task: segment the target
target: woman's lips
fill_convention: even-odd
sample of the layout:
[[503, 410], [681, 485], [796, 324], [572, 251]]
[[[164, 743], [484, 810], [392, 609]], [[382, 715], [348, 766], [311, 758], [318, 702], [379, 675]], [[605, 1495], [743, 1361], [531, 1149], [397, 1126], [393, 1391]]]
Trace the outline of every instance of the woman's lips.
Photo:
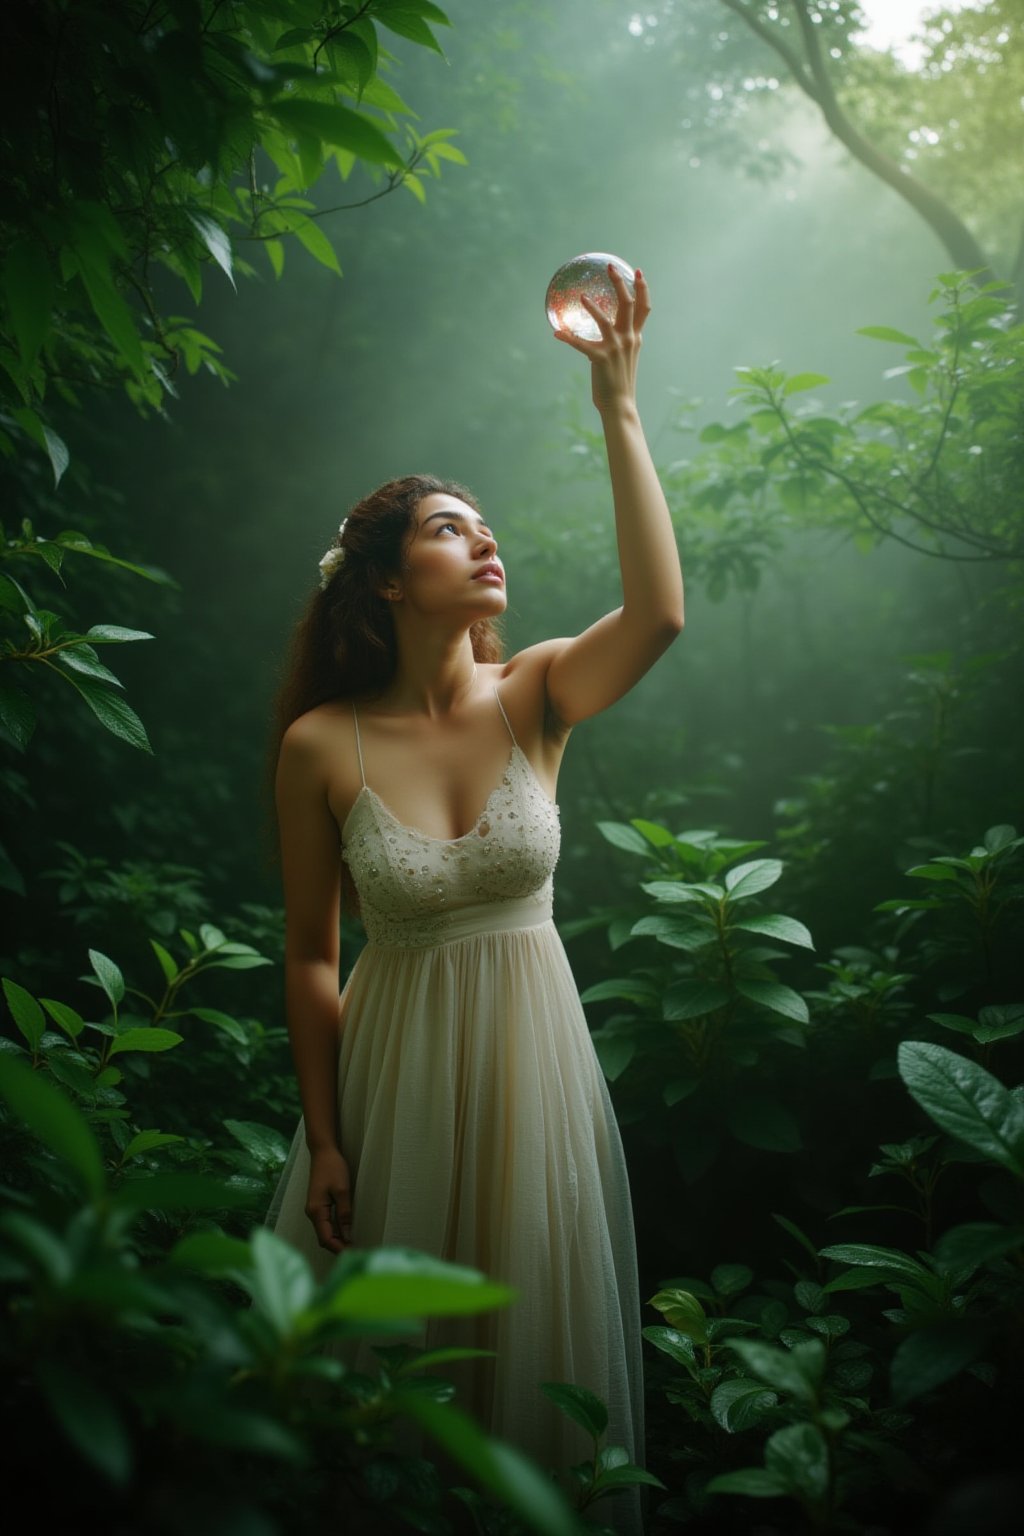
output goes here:
[[504, 578], [503, 573], [496, 567], [490, 566], [484, 568], [481, 572], [477, 573], [472, 579], [476, 581], [481, 581], [494, 582], [504, 585]]

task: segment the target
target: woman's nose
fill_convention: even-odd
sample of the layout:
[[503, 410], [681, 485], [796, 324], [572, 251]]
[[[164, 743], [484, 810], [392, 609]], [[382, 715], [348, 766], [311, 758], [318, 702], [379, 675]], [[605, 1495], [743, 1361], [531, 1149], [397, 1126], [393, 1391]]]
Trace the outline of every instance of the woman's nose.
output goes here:
[[497, 550], [497, 542], [493, 535], [487, 530], [480, 530], [480, 540], [482, 548], [493, 555]]

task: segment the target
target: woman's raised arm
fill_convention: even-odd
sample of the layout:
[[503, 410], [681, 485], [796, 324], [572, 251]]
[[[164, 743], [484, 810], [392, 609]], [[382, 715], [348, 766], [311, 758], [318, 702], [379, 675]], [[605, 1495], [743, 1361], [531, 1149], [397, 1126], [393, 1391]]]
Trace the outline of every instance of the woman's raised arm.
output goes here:
[[280, 836], [285, 919], [285, 983], [287, 1024], [299, 1088], [311, 1168], [306, 1211], [322, 1247], [340, 1253], [351, 1214], [351, 1183], [349, 1169], [339, 1149], [338, 1096], [340, 903], [340, 852], [337, 828], [327, 803], [317, 739], [307, 720], [300, 718], [283, 735], [276, 777], [276, 798]]
[[553, 714], [566, 727], [605, 709], [635, 685], [679, 633], [684, 621], [682, 573], [667, 504], [645, 438], [636, 403], [636, 375], [642, 328], [651, 309], [647, 281], [637, 268], [634, 299], [616, 268], [608, 266], [619, 298], [614, 322], [586, 297], [582, 300], [601, 330], [600, 340], [590, 342], [561, 329], [554, 334], [590, 359], [592, 367], [592, 398], [602, 420], [612, 487], [624, 603], [576, 637], [560, 642], [547, 669], [547, 695]]

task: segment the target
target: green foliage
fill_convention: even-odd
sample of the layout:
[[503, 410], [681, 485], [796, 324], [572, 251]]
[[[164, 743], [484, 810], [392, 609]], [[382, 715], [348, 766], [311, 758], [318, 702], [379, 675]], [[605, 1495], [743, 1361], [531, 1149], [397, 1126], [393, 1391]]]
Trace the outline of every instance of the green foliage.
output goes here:
[[929, 896], [888, 899], [878, 904], [875, 910], [892, 913], [904, 920], [899, 925], [900, 936], [923, 927], [922, 950], [929, 960], [941, 961], [948, 978], [945, 993], [947, 998], [962, 994], [970, 987], [991, 982], [999, 940], [1011, 939], [1024, 897], [1024, 886], [1019, 869], [1019, 850], [1024, 844], [1013, 826], [1003, 824], [987, 828], [982, 843], [975, 845], [967, 856], [939, 855], [906, 871], [908, 876], [928, 883]]
[[375, 190], [339, 205], [353, 208], [406, 184], [421, 202], [427, 178], [440, 176], [443, 163], [465, 164], [448, 128], [421, 134], [407, 123], [412, 111], [385, 77], [395, 63], [381, 36], [390, 33], [440, 53], [434, 28], [449, 24], [443, 10], [428, 1], [273, 0], [229, 5], [212, 0], [154, 8], [143, 0], [118, 0], [118, 4], [42, 0], [11, 19], [0, 79], [10, 121], [0, 162], [7, 198], [0, 239], [0, 450], [10, 455], [26, 440], [46, 451], [59, 481], [69, 451], [49, 419], [54, 394], [65, 407], [79, 404], [83, 390], [120, 385], [141, 410], [159, 409], [182, 364], [191, 375], [203, 367], [227, 383], [232, 377], [215, 342], [182, 316], [161, 313], [155, 267], [168, 268], [198, 305], [211, 265], [230, 282], [256, 272], [239, 247], [263, 245], [274, 277], [282, 275], [286, 237], [293, 237], [321, 264], [342, 275], [335, 247], [318, 222], [328, 211], [306, 196], [330, 166], [346, 184], [357, 167]]
[[[950, 988], [948, 959], [991, 955], [986, 971], [973, 964], [961, 985], [983, 996], [1014, 978], [996, 947], [1001, 925], [1008, 933], [1017, 904], [1015, 867], [1021, 841], [1013, 827], [1000, 823], [964, 856], [941, 852], [906, 871], [936, 894], [922, 909], [893, 901], [878, 904], [877, 926], [900, 931], [877, 949], [851, 944], [817, 968], [829, 975], [829, 988], [796, 993], [815, 1010], [803, 1031], [810, 1070], [777, 1075], [777, 1104], [798, 1123], [809, 1088], [817, 1101], [815, 1159], [850, 1158], [841, 1136], [847, 1102], [869, 1115], [864, 1096], [883, 1092], [896, 1075], [930, 1123], [927, 1134], [906, 1123], [903, 1140], [886, 1140], [866, 1176], [901, 1181], [910, 1200], [839, 1204], [828, 1215], [912, 1235], [816, 1243], [787, 1215], [774, 1220], [799, 1246], [799, 1264], [782, 1259], [792, 1279], [758, 1278], [752, 1265], [718, 1264], [707, 1281], [688, 1274], [664, 1279], [648, 1302], [664, 1320], [642, 1331], [659, 1356], [649, 1383], [685, 1421], [677, 1456], [693, 1467], [670, 1507], [677, 1517], [713, 1524], [723, 1496], [791, 1499], [813, 1529], [858, 1529], [895, 1496], [921, 1503], [930, 1438], [968, 1377], [975, 1386], [980, 1424], [999, 1417], [1015, 1392], [1014, 1341], [1022, 1300], [1024, 1125], [1020, 1090], [1008, 1088], [980, 1062], [918, 1037], [921, 1018], [958, 1035], [977, 1053], [1012, 1052], [1024, 1031], [1024, 1007], [991, 1001], [971, 1015], [928, 1010]], [[764, 844], [731, 842], [709, 832], [675, 834], [655, 820], [601, 824], [604, 838], [621, 853], [648, 863], [640, 887], [661, 910], [639, 920], [630, 909], [607, 909], [587, 921], [605, 927], [616, 955], [637, 938], [680, 949], [684, 974], [708, 959], [698, 985], [679, 990], [671, 966], [640, 962], [584, 993], [584, 999], [626, 1001], [632, 1008], [599, 1027], [593, 1039], [630, 1124], [639, 1127], [648, 1148], [665, 1139], [666, 1113], [680, 1117], [669, 1135], [678, 1170], [691, 1184], [709, 1164], [707, 1144], [739, 1132], [734, 1107], [743, 1100], [743, 1071], [756, 1060], [760, 1087], [778, 1055], [762, 1036], [758, 1047], [723, 1027], [704, 1071], [696, 1070], [684, 1036], [668, 1050], [673, 1013], [692, 997], [698, 1024], [726, 1007], [745, 951], [726, 939], [727, 967], [713, 947], [719, 929], [786, 939], [798, 953], [807, 947], [803, 924], [778, 912], [746, 917], [744, 903], [779, 881], [782, 861], [748, 857]], [[863, 1074], [845, 1093], [839, 1058]], [[917, 926], [942, 920], [942, 934], [930, 943]], [[967, 1168], [974, 1188], [950, 1193]], [[620, 1032], [632, 1047], [615, 1053]]]
[[[930, 298], [942, 307], [929, 345], [886, 326], [866, 326], [858, 334], [903, 348], [907, 361], [886, 370], [886, 378], [906, 378], [917, 398], [848, 405], [829, 415], [815, 402], [798, 409], [789, 402], [830, 382], [824, 374], [787, 374], [777, 366], [739, 368], [740, 384], [731, 392], [747, 413], [730, 427], [713, 421], [700, 432], [701, 455], [669, 466], [662, 474], [671, 500], [687, 508], [689, 531], [700, 566], [709, 568], [711, 596], [723, 597], [731, 582], [741, 591], [755, 586], [780, 528], [841, 530], [866, 548], [888, 537], [922, 552], [967, 562], [1024, 559], [1024, 539], [1018, 491], [1022, 460], [1018, 417], [1024, 382], [1024, 325], [1011, 325], [1005, 290], [993, 282], [969, 294], [969, 273], [942, 274]], [[744, 567], [722, 564], [724, 551], [745, 540]], [[692, 526], [693, 510], [705, 516]]]
[[[792, 1497], [815, 1529], [854, 1528], [857, 1498], [888, 1478], [920, 1495], [926, 1479], [906, 1450], [916, 1419], [939, 1391], [967, 1372], [991, 1387], [1000, 1353], [1010, 1341], [1024, 1296], [1018, 1259], [1024, 1251], [1024, 1221], [968, 1222], [946, 1230], [931, 1251], [916, 1254], [872, 1243], [837, 1243], [817, 1250], [787, 1218], [777, 1218], [815, 1260], [841, 1266], [830, 1280], [800, 1276], [794, 1285], [757, 1281], [745, 1265], [718, 1266], [709, 1285], [685, 1276], [668, 1281], [649, 1301], [668, 1325], [645, 1327], [644, 1336], [672, 1365], [661, 1374], [665, 1399], [683, 1409], [693, 1430], [711, 1441], [751, 1433], [763, 1440], [763, 1464], [738, 1466], [690, 1479], [686, 1508], [707, 1516], [712, 1496]], [[931, 1118], [986, 1161], [1023, 1177], [1024, 1123], [1019, 1100], [977, 1064], [926, 1042], [903, 1042], [899, 1069], [908, 1090]], [[884, 1313], [893, 1326], [889, 1337], [879, 1339], [865, 1311], [878, 1288], [894, 1293], [900, 1305]], [[891, 1161], [908, 1162], [936, 1141], [934, 1136], [887, 1148]], [[700, 1458], [721, 1465], [725, 1446]]]
[[67, 554], [81, 555], [165, 586], [177, 586], [165, 572], [121, 559], [80, 532], [65, 529], [51, 539], [35, 533], [28, 518], [21, 521], [20, 534], [9, 538], [0, 525], [0, 560], [9, 570], [0, 571], [0, 608], [10, 632], [0, 639], [0, 724], [15, 748], [26, 750], [37, 724], [37, 711], [31, 696], [20, 683], [38, 678], [41, 669], [71, 686], [105, 728], [127, 744], [148, 753], [152, 751], [143, 723], [118, 690], [124, 685], [99, 658], [96, 646], [128, 643], [154, 638], [149, 633], [110, 623], [92, 624], [84, 634], [66, 626], [59, 614], [37, 605], [23, 580], [12, 574], [19, 565], [38, 570], [37, 561], [60, 577]]
[[688, 1181], [704, 1173], [719, 1151], [723, 1123], [741, 1144], [764, 1150], [790, 1152], [802, 1145], [798, 1119], [771, 1089], [769, 1072], [786, 1073], [785, 1053], [804, 1046], [810, 1015], [803, 995], [779, 979], [774, 967], [788, 958], [779, 941], [798, 950], [814, 949], [810, 932], [802, 922], [783, 913], [755, 911], [756, 899], [780, 879], [784, 865], [778, 860], [747, 858], [764, 844], [725, 838], [706, 828], [673, 833], [659, 823], [636, 819], [630, 823], [600, 823], [600, 831], [611, 844], [648, 864], [639, 886], [649, 903], [602, 916], [613, 951], [642, 938], [649, 960], [637, 961], [627, 975], [596, 983], [582, 992], [583, 1003], [626, 1002], [631, 1011], [612, 1014], [592, 1035], [607, 1078], [617, 1082], [632, 1067], [621, 1113], [626, 1122], [644, 1116], [648, 1136], [670, 1141], [678, 1169]]
[[[392, 1436], [400, 1420], [413, 1420], [529, 1530], [572, 1536], [579, 1527], [562, 1495], [525, 1456], [487, 1435], [450, 1401], [455, 1389], [430, 1368], [486, 1352], [466, 1349], [424, 1351], [407, 1344], [373, 1346], [381, 1362], [375, 1377], [355, 1373], [344, 1351], [375, 1327], [414, 1335], [426, 1317], [465, 1315], [509, 1304], [515, 1293], [475, 1271], [405, 1249], [349, 1250], [319, 1284], [300, 1254], [264, 1227], [240, 1238], [208, 1224], [210, 1216], [252, 1203], [251, 1181], [153, 1170], [152, 1154], [181, 1138], [137, 1132], [115, 1163], [101, 1143], [108, 1121], [92, 1107], [76, 1108], [53, 1066], [58, 1054], [42, 1027], [40, 1006], [25, 990], [5, 979], [5, 995], [37, 1070], [9, 1043], [0, 1056], [0, 1100], [7, 1109], [7, 1143], [29, 1131], [47, 1155], [22, 1159], [19, 1187], [7, 1187], [0, 1203], [0, 1280], [5, 1302], [0, 1341], [11, 1406], [25, 1430], [13, 1429], [23, 1466], [34, 1467], [39, 1450], [26, 1426], [46, 1422], [76, 1466], [76, 1483], [61, 1495], [69, 1514], [101, 1488], [116, 1521], [175, 1490], [164, 1529], [185, 1533], [193, 1502], [214, 1487], [238, 1519], [261, 1519], [260, 1529], [292, 1532], [321, 1517], [325, 1489], [355, 1509], [435, 1522], [439, 1520], [440, 1483], [429, 1461], [398, 1458]], [[579, 1472], [579, 1506], [651, 1477], [611, 1447]], [[91, 957], [99, 981], [115, 1006], [125, 993], [118, 969], [99, 954]], [[227, 1123], [257, 1161], [266, 1144], [263, 1128]], [[42, 1002], [75, 1040], [87, 1026], [69, 1009]], [[155, 1245], [144, 1230], [180, 1211], [169, 1238]], [[548, 1383], [547, 1392], [573, 1413], [577, 1388]], [[145, 1160], [146, 1172], [121, 1177], [131, 1160]], [[608, 1411], [595, 1397], [590, 1412], [606, 1421]]]

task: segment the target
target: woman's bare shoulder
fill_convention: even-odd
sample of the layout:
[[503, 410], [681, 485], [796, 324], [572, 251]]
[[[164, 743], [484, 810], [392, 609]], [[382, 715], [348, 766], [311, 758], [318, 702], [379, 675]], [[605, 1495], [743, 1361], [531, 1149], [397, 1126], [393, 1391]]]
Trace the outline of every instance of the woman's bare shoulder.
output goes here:
[[332, 700], [315, 706], [299, 715], [288, 725], [281, 737], [280, 756], [304, 760], [311, 765], [319, 761], [325, 754], [335, 752], [340, 739], [352, 734], [351, 713], [341, 702]]

